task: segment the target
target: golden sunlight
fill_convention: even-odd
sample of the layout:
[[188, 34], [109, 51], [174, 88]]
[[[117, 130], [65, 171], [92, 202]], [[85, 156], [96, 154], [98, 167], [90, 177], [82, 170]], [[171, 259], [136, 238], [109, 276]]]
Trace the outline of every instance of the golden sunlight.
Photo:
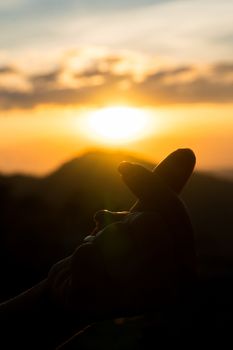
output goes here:
[[136, 108], [124, 107], [107, 107], [93, 112], [86, 117], [85, 126], [86, 132], [90, 137], [95, 139], [98, 141], [114, 145], [115, 144], [120, 144], [127, 143], [133, 141], [142, 137], [150, 130], [149, 125], [149, 115], [144, 111]]

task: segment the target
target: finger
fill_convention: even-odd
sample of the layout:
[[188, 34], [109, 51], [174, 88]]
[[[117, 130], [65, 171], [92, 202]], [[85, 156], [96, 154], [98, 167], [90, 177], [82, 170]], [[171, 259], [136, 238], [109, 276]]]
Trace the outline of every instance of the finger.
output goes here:
[[104, 227], [107, 225], [123, 220], [129, 213], [128, 211], [117, 212], [113, 212], [108, 210], [99, 210], [101, 211], [97, 211], [94, 216], [94, 219], [96, 223], [99, 227]]
[[191, 149], [183, 148], [184, 149], [179, 149], [171, 153], [162, 161], [154, 168], [153, 173], [160, 177], [174, 192], [178, 194], [180, 193], [190, 177], [194, 169], [196, 162], [196, 158], [194, 153]]
[[135, 163], [126, 162], [122, 162], [119, 167], [118, 169], [122, 176], [123, 180], [132, 192], [138, 199], [143, 201], [144, 200], [149, 197], [150, 193], [150, 192], [154, 186], [154, 180], [152, 172], [140, 165]]
[[[126, 162], [122, 162], [119, 167], [119, 170], [122, 175], [123, 179], [126, 184], [141, 202], [150, 201], [156, 198], [159, 203], [164, 198], [171, 199], [180, 193], [184, 186], [187, 182], [193, 171], [196, 160], [195, 156], [192, 150], [188, 149], [178, 149], [163, 160], [152, 172], [143, 167], [138, 164]], [[140, 203], [137, 203], [133, 208], [134, 211], [140, 207]]]
[[[127, 211], [118, 212], [114, 212], [107, 210], [98, 210], [94, 215], [95, 227], [91, 235], [85, 238], [85, 240], [90, 239], [92, 239], [98, 231], [102, 230], [106, 226], [119, 221], [121, 221], [130, 213]], [[92, 238], [89, 237], [92, 236]]]

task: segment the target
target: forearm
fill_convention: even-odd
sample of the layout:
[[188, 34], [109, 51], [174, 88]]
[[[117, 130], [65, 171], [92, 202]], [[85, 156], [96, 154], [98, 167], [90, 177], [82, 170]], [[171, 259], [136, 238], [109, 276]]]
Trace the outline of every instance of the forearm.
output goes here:
[[83, 321], [70, 314], [67, 314], [55, 305], [50, 297], [47, 280], [46, 279], [29, 290], [10, 300], [0, 305], [1, 342], [0, 347], [6, 349], [16, 348], [15, 346], [25, 349], [54, 349], [61, 343], [85, 325]]

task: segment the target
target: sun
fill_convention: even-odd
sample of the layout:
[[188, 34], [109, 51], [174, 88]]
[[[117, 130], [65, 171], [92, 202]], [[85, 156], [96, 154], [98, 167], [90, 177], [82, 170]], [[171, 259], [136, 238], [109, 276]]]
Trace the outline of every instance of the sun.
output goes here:
[[107, 107], [93, 112], [88, 115], [85, 123], [86, 125], [86, 130], [91, 138], [95, 138], [99, 141], [110, 144], [120, 144], [127, 143], [134, 140], [141, 138], [149, 128], [149, 118], [145, 111], [136, 108], [124, 107]]

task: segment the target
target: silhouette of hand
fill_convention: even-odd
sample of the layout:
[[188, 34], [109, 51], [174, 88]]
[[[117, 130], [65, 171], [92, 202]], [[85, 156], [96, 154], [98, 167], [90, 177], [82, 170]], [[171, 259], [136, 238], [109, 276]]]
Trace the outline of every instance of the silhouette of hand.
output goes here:
[[113, 213], [105, 210], [97, 212], [95, 219], [97, 226], [94, 234], [87, 237], [71, 256], [61, 261], [52, 267], [48, 277], [50, 294], [60, 308], [72, 314], [81, 316], [88, 320], [94, 320], [109, 317], [117, 317], [136, 314], [152, 308], [159, 308], [174, 302], [189, 288], [195, 273], [195, 257], [192, 227], [184, 205], [178, 195], [192, 172], [195, 164], [195, 157], [191, 150], [184, 149], [174, 152], [155, 168], [153, 172], [137, 164], [124, 162], [119, 167], [123, 180], [139, 200], [129, 212]]

